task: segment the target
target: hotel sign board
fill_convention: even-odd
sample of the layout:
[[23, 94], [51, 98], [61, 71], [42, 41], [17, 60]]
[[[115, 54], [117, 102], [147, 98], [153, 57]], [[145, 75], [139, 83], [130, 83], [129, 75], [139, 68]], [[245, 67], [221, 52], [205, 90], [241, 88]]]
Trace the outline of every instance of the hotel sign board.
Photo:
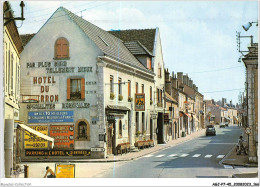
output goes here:
[[55, 123], [68, 122], [72, 122], [74, 121], [73, 117], [74, 115], [74, 111], [42, 111], [38, 112], [28, 112], [28, 123]]
[[139, 93], [141, 94], [135, 94], [135, 110], [138, 111], [145, 111], [145, 94], [143, 93]]
[[89, 150], [34, 150], [36, 149], [32, 150], [25, 149], [25, 156], [90, 156], [91, 151]]
[[[24, 134], [24, 148], [27, 149], [47, 149], [48, 147], [48, 141], [43, 139], [43, 138], [37, 136], [27, 131], [25, 131]], [[31, 128], [43, 134], [48, 136], [48, 126], [28, 126]]]

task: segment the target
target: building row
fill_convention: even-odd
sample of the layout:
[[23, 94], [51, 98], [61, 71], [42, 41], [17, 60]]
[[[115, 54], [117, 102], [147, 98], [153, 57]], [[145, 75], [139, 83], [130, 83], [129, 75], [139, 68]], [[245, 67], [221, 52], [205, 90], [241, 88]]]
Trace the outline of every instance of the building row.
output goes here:
[[[6, 169], [7, 174], [20, 160], [34, 160], [54, 158], [105, 158], [109, 155], [118, 153], [121, 149], [126, 147], [133, 151], [141, 144], [156, 145], [191, 134], [205, 127], [205, 104], [203, 100], [203, 95], [199, 93], [198, 88], [189, 77], [181, 72], [169, 72], [164, 63], [159, 28], [139, 30], [106, 31], [94, 25], [64, 8], [60, 6], [36, 34], [19, 35], [14, 20], [5, 25], [4, 51], [5, 75], [4, 87], [5, 99], [5, 141], [11, 142], [9, 147], [5, 147], [6, 157], [15, 156]], [[5, 1], [4, 6], [11, 8], [9, 3]]]

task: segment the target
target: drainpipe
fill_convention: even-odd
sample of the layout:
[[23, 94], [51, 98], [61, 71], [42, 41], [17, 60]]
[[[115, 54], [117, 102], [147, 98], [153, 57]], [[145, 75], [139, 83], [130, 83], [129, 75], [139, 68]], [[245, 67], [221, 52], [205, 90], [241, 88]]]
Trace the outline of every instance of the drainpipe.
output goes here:
[[5, 172], [5, 177], [7, 178], [11, 178], [11, 173], [13, 169], [13, 145], [14, 127], [14, 120], [12, 119], [5, 119], [4, 136], [4, 149], [5, 153], [4, 154]]

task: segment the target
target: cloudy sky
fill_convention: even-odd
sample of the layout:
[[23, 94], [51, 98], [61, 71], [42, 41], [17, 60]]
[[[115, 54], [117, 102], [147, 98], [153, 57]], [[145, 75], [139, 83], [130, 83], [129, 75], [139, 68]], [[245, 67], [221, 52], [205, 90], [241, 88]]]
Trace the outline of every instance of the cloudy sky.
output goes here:
[[[257, 21], [258, 15], [258, 2], [256, 1], [193, 1], [136, 1], [132, 2], [128, 1], [117, 1], [113, 2], [109, 1], [44, 1], [46, 2], [25, 1], [25, 7], [24, 13], [26, 21], [22, 22], [17, 20], [20, 34], [36, 33], [58, 7], [62, 6], [87, 20], [105, 30], [143, 29], [159, 27], [162, 43], [165, 67], [170, 71], [187, 73], [197, 86], [206, 99], [213, 99], [218, 100], [223, 97], [233, 101], [233, 103], [238, 102], [238, 94], [244, 90], [245, 74], [245, 68], [243, 64], [238, 62], [240, 54], [237, 50], [236, 31], [240, 32], [244, 36], [254, 35], [254, 42], [258, 42], [258, 27], [254, 24], [246, 33], [241, 26], [247, 22]], [[19, 1], [11, 2], [16, 17], [20, 15]], [[250, 41], [247, 37], [241, 40], [241, 48], [246, 50]]]

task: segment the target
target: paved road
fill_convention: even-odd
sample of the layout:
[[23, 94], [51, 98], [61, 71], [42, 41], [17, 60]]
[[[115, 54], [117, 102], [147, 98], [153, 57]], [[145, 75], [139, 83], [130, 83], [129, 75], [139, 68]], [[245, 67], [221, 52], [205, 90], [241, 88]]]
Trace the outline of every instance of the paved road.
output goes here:
[[138, 160], [122, 163], [115, 163], [112, 170], [107, 171], [95, 177], [102, 177], [109, 178], [113, 177], [118, 178], [181, 178], [183, 177], [188, 178], [207, 178], [211, 177], [215, 178], [220, 177], [222, 178], [229, 177], [241, 168], [235, 168], [228, 166], [224, 166], [219, 163], [224, 156], [232, 149], [237, 142], [237, 138], [241, 135], [241, 130], [236, 126], [228, 126], [230, 127], [222, 128], [216, 127], [217, 135], [215, 136], [205, 136], [197, 138], [168, 149], [144, 156]]
[[[112, 177], [121, 178], [206, 178], [231, 177], [233, 173], [256, 172], [258, 168], [251, 168], [223, 166], [219, 162], [233, 147], [236, 143], [238, 138], [241, 133], [240, 129], [236, 126], [231, 126], [225, 129], [216, 128], [217, 132], [217, 136], [203, 136], [164, 150], [152, 154], [146, 155], [141, 158], [131, 161], [124, 162], [92, 163], [75, 163], [75, 178], [96, 178], [100, 177], [105, 178], [114, 178]], [[31, 162], [27, 163], [22, 163], [29, 165], [29, 178], [41, 178], [45, 175], [47, 165], [54, 170], [55, 166], [55, 162], [51, 163], [36, 162], [34, 163]], [[23, 178], [23, 173], [17, 177]]]

